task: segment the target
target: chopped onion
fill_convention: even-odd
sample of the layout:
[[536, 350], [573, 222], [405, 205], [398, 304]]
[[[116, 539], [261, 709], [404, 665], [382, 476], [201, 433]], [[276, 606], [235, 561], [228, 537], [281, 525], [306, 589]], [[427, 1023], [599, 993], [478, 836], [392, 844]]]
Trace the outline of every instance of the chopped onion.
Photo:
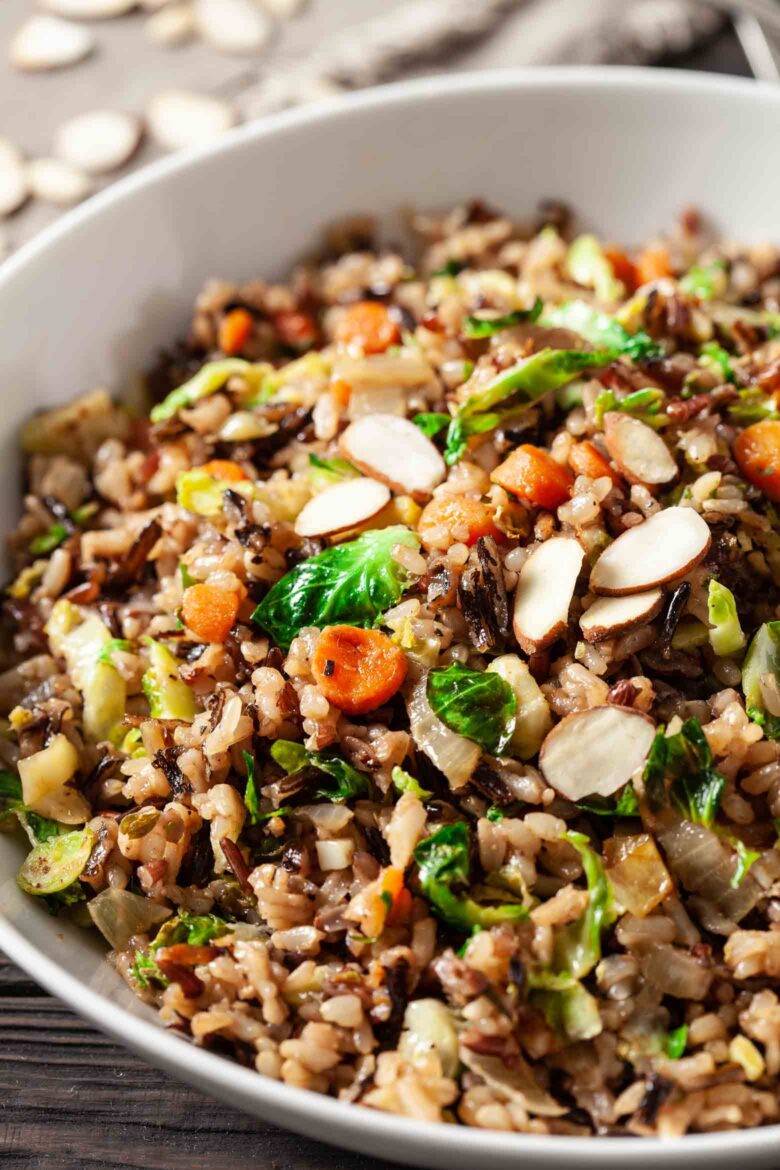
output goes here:
[[426, 1057], [431, 1050], [435, 1050], [440, 1059], [443, 1077], [455, 1077], [460, 1062], [458, 1037], [451, 1012], [442, 1001], [431, 998], [414, 1000], [408, 1004], [404, 1017], [404, 1028], [397, 1047], [405, 1060], [413, 1064]]
[[110, 887], [101, 892], [89, 903], [87, 908], [94, 923], [115, 951], [122, 950], [133, 936], [149, 932], [150, 928], [158, 925], [170, 917], [172, 913], [171, 909], [160, 905], [145, 897], [134, 894], [129, 891]]
[[351, 865], [354, 849], [354, 841], [350, 839], [339, 839], [335, 840], [316, 841], [316, 848], [319, 866], [322, 871], [331, 871], [344, 869]]
[[554, 1117], [562, 1116], [568, 1109], [554, 1100], [537, 1082], [532, 1069], [520, 1055], [513, 1056], [511, 1066], [506, 1065], [499, 1057], [475, 1052], [464, 1045], [461, 1049], [461, 1059], [464, 1065], [483, 1079], [488, 1086], [507, 1096], [528, 1112], [539, 1116]]
[[461, 788], [468, 782], [477, 765], [481, 752], [479, 745], [449, 729], [433, 712], [428, 702], [426, 692], [428, 672], [424, 672], [410, 690], [407, 700], [407, 706], [412, 736], [418, 748], [423, 751], [447, 778], [453, 790]]
[[733, 854], [714, 833], [702, 825], [680, 820], [659, 832], [658, 837], [665, 852], [670, 869], [688, 891], [698, 895], [732, 923], [738, 923], [757, 903], [761, 895], [760, 887], [749, 873], [735, 889], [731, 887], [734, 870]]
[[669, 944], [656, 942], [647, 955], [643, 957], [642, 970], [645, 978], [650, 984], [667, 995], [684, 1000], [701, 1001], [707, 994], [714, 975], [714, 970], [704, 966], [691, 956]]
[[404, 417], [406, 413], [406, 394], [402, 387], [395, 385], [368, 385], [352, 389], [347, 410], [347, 415], [350, 420], [354, 420], [377, 413], [389, 414], [395, 416]]
[[610, 839], [604, 843], [607, 876], [613, 888], [616, 901], [629, 912], [638, 917], [645, 917], [673, 892], [674, 885], [652, 837], [648, 834], [637, 835]]
[[319, 834], [327, 836], [342, 831], [353, 818], [354, 814], [345, 804], [324, 803], [301, 806], [297, 810], [297, 814], [308, 818]]

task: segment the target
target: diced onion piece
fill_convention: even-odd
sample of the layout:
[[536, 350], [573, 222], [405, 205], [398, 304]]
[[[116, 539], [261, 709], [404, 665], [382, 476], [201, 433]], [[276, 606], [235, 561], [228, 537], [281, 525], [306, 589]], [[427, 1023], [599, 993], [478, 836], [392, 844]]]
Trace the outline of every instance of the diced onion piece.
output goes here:
[[627, 530], [605, 549], [593, 568], [590, 579], [590, 589], [599, 594], [620, 596], [642, 592], [681, 579], [705, 557], [711, 542], [710, 530], [703, 518], [691, 508], [674, 506], [660, 511], [639, 525]]
[[371, 384], [353, 387], [351, 392], [347, 409], [347, 417], [352, 420], [376, 413], [388, 414], [400, 417], [405, 417], [407, 404], [406, 393], [400, 385], [377, 385]]
[[446, 467], [442, 456], [433, 444], [414, 423], [395, 414], [367, 414], [349, 425], [341, 438], [341, 448], [346, 458], [362, 471], [386, 483], [394, 490], [409, 494], [420, 501], [429, 498], [433, 490], [445, 477]]
[[302, 537], [324, 536], [355, 527], [369, 520], [384, 508], [392, 497], [387, 485], [370, 478], [360, 477], [335, 484], [309, 500], [298, 515], [295, 524], [295, 532]]
[[426, 697], [427, 674], [425, 672], [411, 690], [407, 702], [411, 733], [417, 747], [424, 752], [446, 777], [453, 790], [461, 788], [467, 783], [476, 768], [481, 752], [479, 745], [449, 729], [433, 712]]
[[607, 450], [623, 475], [629, 482], [651, 487], [670, 482], [677, 476], [678, 468], [675, 459], [661, 436], [644, 422], [628, 414], [617, 411], [607, 413], [604, 418], [604, 436]]
[[545, 739], [539, 758], [540, 768], [547, 782], [563, 796], [574, 802], [596, 795], [610, 796], [625, 785], [644, 763], [655, 735], [655, 724], [641, 712], [621, 706], [605, 705], [574, 713], [565, 717]]
[[634, 627], [651, 621], [659, 612], [663, 602], [663, 593], [661, 589], [654, 589], [647, 592], [620, 597], [602, 597], [595, 601], [580, 619], [580, 628], [586, 642], [593, 643], [616, 636]]
[[94, 923], [115, 951], [122, 950], [133, 936], [147, 932], [170, 917], [172, 912], [169, 908], [162, 906], [148, 898], [114, 887], [108, 887], [88, 903], [87, 908]]
[[459, 1063], [459, 1042], [451, 1011], [441, 1000], [427, 998], [412, 1001], [408, 1004], [404, 1015], [403, 1030], [397, 1047], [405, 1060], [412, 1064], [424, 1061], [433, 1049], [439, 1057], [443, 1076], [452, 1078], [456, 1075]]
[[527, 653], [534, 653], [548, 646], [566, 630], [571, 602], [585, 553], [577, 540], [569, 537], [555, 537], [542, 543], [531, 555], [522, 567], [514, 598], [513, 629], [518, 642]]
[[692, 956], [667, 943], [655, 943], [647, 955], [643, 956], [642, 973], [649, 984], [666, 995], [683, 1000], [701, 1001], [706, 997], [715, 974], [714, 968], [705, 966]]
[[354, 849], [354, 842], [350, 839], [339, 839], [335, 840], [324, 840], [315, 842], [319, 866], [322, 871], [332, 871], [344, 869], [351, 865]]
[[645, 917], [674, 891], [674, 885], [653, 838], [648, 833], [638, 835], [612, 838], [604, 843], [607, 876], [612, 886], [617, 903], [636, 917]]
[[25, 805], [42, 815], [46, 815], [39, 806], [41, 801], [64, 786], [75, 774], [79, 765], [79, 757], [77, 749], [64, 734], [60, 733], [53, 737], [48, 746], [38, 752], [19, 761], [18, 770], [22, 782], [23, 800]]
[[513, 688], [517, 701], [517, 710], [515, 726], [510, 745], [509, 754], [527, 761], [536, 755], [545, 737], [552, 727], [552, 718], [547, 700], [530, 672], [528, 665], [515, 654], [505, 654], [496, 658], [488, 665], [487, 670], [497, 673]]
[[527, 1112], [542, 1117], [560, 1117], [568, 1111], [567, 1107], [560, 1104], [540, 1086], [530, 1066], [520, 1054], [514, 1056], [509, 1065], [499, 1056], [480, 1053], [463, 1045], [460, 1054], [463, 1064], [470, 1070], [478, 1074], [491, 1089], [497, 1090], [502, 1097], [514, 1102]]
[[731, 884], [734, 873], [734, 854], [712, 831], [701, 825], [682, 819], [656, 833], [666, 856], [669, 867], [676, 878], [691, 893], [696, 894], [726, 919], [736, 924], [753, 909], [761, 896], [761, 888], [749, 872], [735, 888]]

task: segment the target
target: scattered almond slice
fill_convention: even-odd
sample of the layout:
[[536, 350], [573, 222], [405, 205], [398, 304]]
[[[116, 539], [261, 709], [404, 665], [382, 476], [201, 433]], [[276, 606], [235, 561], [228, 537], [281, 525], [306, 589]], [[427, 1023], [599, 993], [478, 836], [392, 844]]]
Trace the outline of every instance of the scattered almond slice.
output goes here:
[[390, 413], [365, 414], [349, 425], [341, 437], [340, 444], [344, 456], [362, 471], [386, 483], [396, 491], [411, 495], [418, 500], [427, 500], [436, 486], [442, 482], [446, 474], [446, 466], [441, 455], [429, 438], [411, 421]]
[[654, 589], [649, 591], [621, 597], [602, 597], [595, 601], [580, 619], [580, 627], [586, 642], [593, 643], [617, 636], [627, 630], [650, 621], [658, 614], [662, 605], [664, 595], [661, 589]]
[[644, 422], [630, 415], [616, 411], [607, 413], [604, 417], [604, 439], [608, 452], [620, 471], [629, 482], [650, 487], [670, 482], [678, 475], [678, 468], [675, 460], [661, 436]]
[[623, 787], [644, 764], [655, 735], [655, 726], [652, 720], [642, 713], [626, 707], [606, 705], [568, 715], [549, 733], [542, 746], [539, 758], [540, 769], [549, 785], [566, 798], [575, 802], [596, 795], [608, 797]]
[[550, 645], [566, 629], [571, 603], [585, 553], [577, 540], [569, 537], [555, 537], [542, 543], [531, 555], [522, 567], [514, 598], [513, 629], [520, 646], [528, 653], [534, 653]]
[[191, 39], [196, 34], [196, 26], [192, 6], [187, 3], [174, 3], [161, 8], [148, 17], [145, 26], [145, 32], [151, 42], [163, 47], [175, 47]]
[[619, 596], [638, 593], [675, 581], [684, 576], [704, 558], [710, 546], [711, 538], [709, 527], [699, 514], [691, 508], [675, 506], [660, 511], [639, 525], [624, 532], [601, 554], [591, 573], [590, 588], [595, 593]]
[[391, 493], [386, 485], [370, 478], [361, 477], [348, 480], [331, 486], [308, 501], [299, 514], [295, 523], [295, 534], [304, 537], [325, 536], [355, 527], [369, 520], [384, 508], [391, 498]]
[[67, 206], [78, 202], [91, 193], [92, 185], [87, 176], [81, 171], [58, 159], [43, 158], [28, 163], [27, 172], [30, 189], [33, 196], [45, 202], [62, 206]]
[[34, 15], [19, 28], [10, 43], [9, 56], [12, 64], [18, 69], [28, 71], [39, 71], [66, 67], [81, 61], [95, 49], [95, 38], [89, 29], [51, 15]]
[[273, 17], [278, 20], [287, 20], [298, 14], [305, 5], [306, 0], [262, 0], [262, 5], [268, 12]]
[[57, 15], [71, 19], [84, 20], [110, 19], [125, 14], [136, 6], [138, 0], [39, 0], [40, 6]]
[[150, 133], [160, 145], [169, 150], [177, 150], [202, 144], [216, 137], [234, 125], [236, 120], [235, 110], [229, 103], [209, 96], [188, 91], [172, 89], [160, 92], [148, 103], [147, 116]]
[[0, 137], [0, 218], [9, 215], [25, 202], [29, 194], [28, 182], [23, 157], [14, 144], [7, 139]]
[[194, 0], [194, 16], [198, 31], [205, 41], [219, 51], [232, 54], [253, 54], [263, 48], [270, 38], [274, 26], [266, 14], [253, 0]]
[[144, 128], [139, 119], [129, 113], [113, 110], [94, 110], [75, 117], [61, 126], [55, 137], [55, 153], [59, 158], [77, 168], [90, 173], [101, 174], [118, 169], [130, 159], [140, 144]]

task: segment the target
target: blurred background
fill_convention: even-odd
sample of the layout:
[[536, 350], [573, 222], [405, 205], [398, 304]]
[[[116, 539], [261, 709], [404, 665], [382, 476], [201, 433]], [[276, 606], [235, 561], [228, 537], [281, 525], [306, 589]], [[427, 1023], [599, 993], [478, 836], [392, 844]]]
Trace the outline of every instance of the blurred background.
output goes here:
[[556, 63], [649, 64], [778, 77], [772, 42], [774, 0], [747, 0], [727, 6], [703, 0], [267, 0], [2, 0], [0, 7], [0, 255], [14, 249], [73, 204], [165, 152], [205, 142], [235, 124], [330, 94], [396, 79], [439, 72]]

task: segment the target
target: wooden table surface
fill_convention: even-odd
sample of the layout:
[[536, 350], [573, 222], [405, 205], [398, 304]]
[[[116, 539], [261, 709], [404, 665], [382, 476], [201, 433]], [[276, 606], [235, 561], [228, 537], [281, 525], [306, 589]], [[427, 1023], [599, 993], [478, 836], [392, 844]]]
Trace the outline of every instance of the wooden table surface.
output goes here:
[[[392, 1164], [344, 1152], [256, 1121], [207, 1097], [141, 1061], [86, 1024], [0, 955], [0, 1165], [5, 1170], [293, 1170], [388, 1170]], [[746, 74], [745, 62], [733, 37], [728, 33], [678, 65]], [[0, 96], [0, 130], [10, 111]]]

